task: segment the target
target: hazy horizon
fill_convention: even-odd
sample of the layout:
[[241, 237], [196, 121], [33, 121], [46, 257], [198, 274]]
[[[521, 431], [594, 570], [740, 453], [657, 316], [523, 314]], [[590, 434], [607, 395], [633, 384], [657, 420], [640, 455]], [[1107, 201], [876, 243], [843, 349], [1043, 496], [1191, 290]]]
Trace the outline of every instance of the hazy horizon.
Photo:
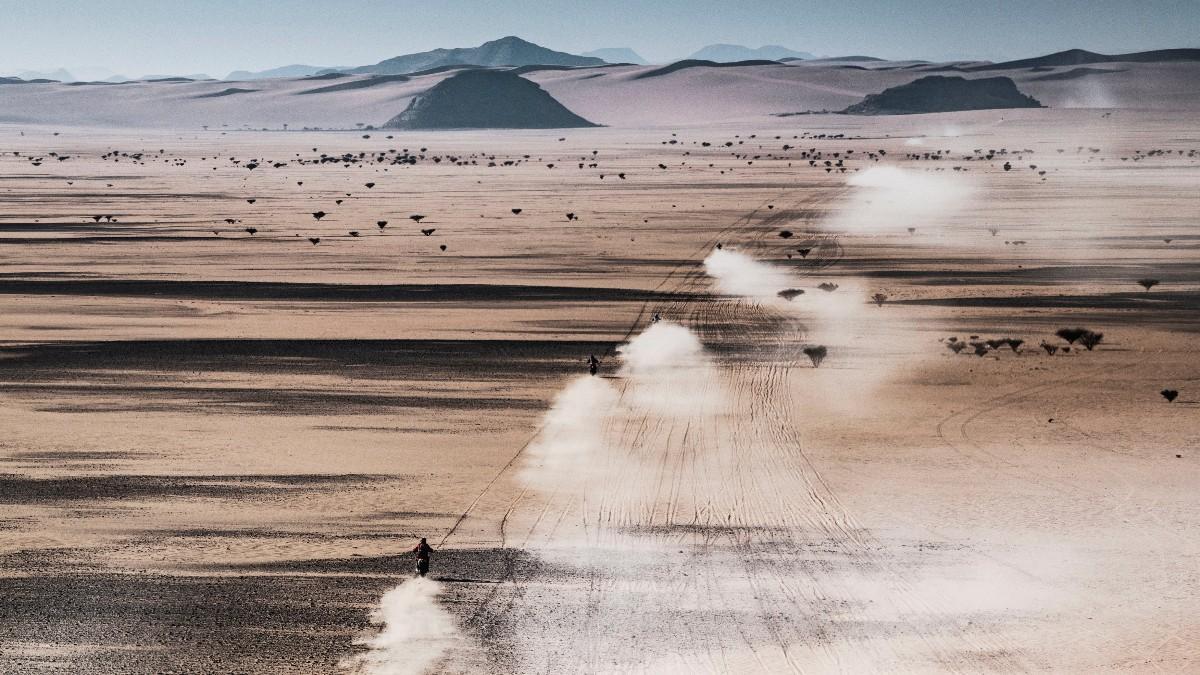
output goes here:
[[778, 45], [819, 55], [865, 54], [885, 58], [939, 60], [976, 59], [1007, 60], [1074, 48], [1113, 53], [1196, 46], [1200, 27], [1200, 4], [1183, 0], [1152, 0], [1140, 3], [1070, 0], [1049, 5], [1033, 0], [1017, 0], [997, 6], [958, 1], [913, 0], [900, 11], [884, 0], [861, 0], [839, 3], [768, 0], [749, 12], [723, 2], [660, 2], [651, 7], [624, 0], [598, 7], [567, 2], [510, 2], [502, 6], [474, 1], [434, 7], [422, 3], [355, 0], [338, 4], [334, 12], [328, 3], [303, 0], [266, 1], [249, 6], [229, 0], [162, 4], [148, 0], [120, 0], [104, 5], [71, 2], [3, 3], [17, 30], [0, 47], [0, 74], [63, 68], [125, 75], [205, 73], [220, 78], [235, 70], [262, 70], [286, 65], [357, 66], [404, 54], [444, 47], [470, 47], [511, 34], [549, 48], [574, 53], [612, 47], [629, 47], [651, 62], [682, 58], [709, 44]]

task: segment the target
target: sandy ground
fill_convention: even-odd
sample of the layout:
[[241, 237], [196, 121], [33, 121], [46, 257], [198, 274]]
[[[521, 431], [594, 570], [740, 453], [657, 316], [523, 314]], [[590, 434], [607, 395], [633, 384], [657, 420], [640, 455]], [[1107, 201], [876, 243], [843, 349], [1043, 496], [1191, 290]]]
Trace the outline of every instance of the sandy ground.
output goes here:
[[[1163, 112], [1036, 110], [866, 120], [824, 116], [672, 129], [407, 134], [119, 132], [74, 128], [2, 127], [0, 137], [0, 670], [7, 672], [826, 672], [1195, 671], [1200, 655], [1197, 471], [1200, 371], [1195, 356], [1200, 145], [1193, 114]], [[1079, 325], [1105, 334], [1096, 350], [1042, 351], [1059, 328]], [[409, 548], [423, 535], [437, 548], [431, 579], [411, 580]], [[1023, 338], [980, 357], [946, 349], [950, 339]], [[803, 350], [820, 344], [829, 354], [817, 369]], [[587, 355], [601, 357], [601, 377], [586, 376]], [[299, 164], [322, 155], [367, 160]], [[1147, 293], [1136, 279], [1162, 281]]]

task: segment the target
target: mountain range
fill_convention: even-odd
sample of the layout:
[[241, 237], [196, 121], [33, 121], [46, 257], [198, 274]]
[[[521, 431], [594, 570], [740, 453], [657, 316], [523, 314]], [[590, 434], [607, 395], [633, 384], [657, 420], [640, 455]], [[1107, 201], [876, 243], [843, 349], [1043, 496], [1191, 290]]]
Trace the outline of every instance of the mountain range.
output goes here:
[[294, 64], [260, 71], [237, 70], [230, 73], [223, 79], [228, 80], [249, 80], [296, 77], [306, 77], [325, 71], [342, 69], [335, 67]]
[[[374, 64], [353, 67], [294, 64], [262, 70], [235, 70], [222, 79], [233, 81], [304, 77], [334, 73], [386, 75], [407, 74], [463, 65], [488, 67], [511, 66], [536, 66], [585, 67], [619, 63], [646, 65], [648, 61], [632, 49], [624, 47], [598, 49], [578, 55], [549, 49], [514, 36], [508, 36], [468, 48], [443, 48], [393, 57]], [[686, 58], [721, 63], [760, 60], [795, 60], [816, 58], [811, 54], [775, 45], [754, 48], [731, 44], [715, 44], [704, 47]], [[28, 70], [0, 74], [14, 76], [24, 80], [54, 80], [64, 82], [100, 81], [107, 82], [126, 82], [134, 79], [95, 67], [81, 67], [77, 73], [76, 69]], [[207, 74], [151, 74], [140, 76], [137, 80], [165, 79], [177, 76], [197, 80], [211, 79]]]
[[[628, 47], [597, 49], [580, 55], [549, 49], [514, 36], [509, 36], [468, 48], [443, 48], [393, 57], [371, 65], [348, 67], [293, 64], [259, 71], [235, 70], [223, 79], [241, 81], [305, 77], [334, 74], [404, 75], [464, 66], [493, 67], [549, 66], [562, 68], [591, 67], [617, 63], [645, 65], [648, 61]], [[1072, 49], [1039, 57], [996, 63], [982, 62], [960, 63], [945, 69], [966, 72], [1029, 68], [1040, 68], [1120, 62], [1200, 61], [1200, 49], [1175, 49], [1114, 55], [1107, 55], [1080, 49]], [[869, 62], [879, 59], [859, 56], [830, 59], [776, 45], [754, 48], [732, 44], [712, 44], [688, 56], [686, 62], [733, 63], [763, 61], [791, 62], [807, 61], [815, 65], [824, 61]], [[29, 70], [0, 74], [14, 76], [23, 80], [54, 80], [62, 82], [126, 82], [132, 79], [92, 65], [77, 69]], [[138, 80], [168, 79], [181, 77], [194, 80], [212, 79], [206, 74], [171, 75], [142, 75]]]
[[436, 49], [429, 51], [399, 56], [382, 61], [376, 64], [347, 69], [328, 69], [322, 72], [341, 72], [353, 74], [370, 74], [383, 75], [406, 74], [449, 66], [470, 65], [490, 67], [503, 66], [547, 65], [576, 67], [604, 65], [605, 61], [599, 58], [580, 56], [548, 49], [514, 36], [508, 36], [471, 48]]
[[609, 63], [630, 63], [638, 65], [644, 65], [648, 63], [643, 57], [630, 48], [603, 48], [583, 53], [580, 55], [586, 57], [598, 58]]
[[968, 68], [968, 70], [992, 70], [1053, 67], [1060, 66], [1073, 66], [1102, 63], [1137, 62], [1200, 61], [1200, 49], [1168, 49], [1113, 55], [1102, 54], [1081, 49], [1071, 49], [1043, 56], [997, 63], [987, 63]]
[[816, 57], [811, 53], [795, 51], [788, 48], [776, 45], [767, 45], [755, 49], [740, 45], [726, 44], [713, 44], [705, 47], [688, 56], [689, 60], [704, 60], [718, 62], [730, 62], [760, 60], [778, 60], [787, 58], [800, 59], [811, 59]]

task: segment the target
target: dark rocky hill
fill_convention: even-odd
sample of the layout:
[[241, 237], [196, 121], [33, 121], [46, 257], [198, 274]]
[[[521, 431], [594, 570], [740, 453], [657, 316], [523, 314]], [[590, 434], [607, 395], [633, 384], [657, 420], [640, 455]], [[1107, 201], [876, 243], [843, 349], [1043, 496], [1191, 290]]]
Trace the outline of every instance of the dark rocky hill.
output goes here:
[[1039, 101], [1020, 92], [1011, 78], [995, 77], [976, 79], [967, 79], [962, 77], [933, 75], [924, 77], [907, 84], [889, 88], [878, 94], [870, 94], [861, 102], [850, 106], [843, 111], [847, 114], [874, 115], [913, 114], [975, 110], [1044, 107]]
[[508, 71], [484, 70], [465, 70], [443, 80], [427, 91], [414, 98], [403, 112], [386, 123], [386, 128], [411, 129], [523, 128], [528, 129], [591, 127], [596, 125], [570, 111], [537, 84]]

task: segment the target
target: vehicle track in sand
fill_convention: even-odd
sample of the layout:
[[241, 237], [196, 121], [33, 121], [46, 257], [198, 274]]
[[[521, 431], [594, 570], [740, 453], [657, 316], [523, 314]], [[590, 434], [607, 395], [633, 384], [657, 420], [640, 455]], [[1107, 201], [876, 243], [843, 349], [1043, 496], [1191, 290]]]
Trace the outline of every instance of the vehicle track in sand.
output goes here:
[[[815, 574], [790, 562], [811, 560], [814, 546], [811, 536], [798, 540], [792, 532], [818, 532], [824, 544], [855, 565], [869, 564], [894, 589], [899, 610], [910, 616], [931, 616], [936, 612], [918, 600], [901, 575], [879, 554], [883, 549], [849, 515], [801, 448], [796, 405], [786, 381], [790, 372], [806, 359], [800, 351], [805, 328], [798, 316], [773, 313], [760, 304], [729, 296], [706, 302], [677, 301], [655, 306], [645, 303], [626, 335], [626, 341], [641, 327], [652, 308], [670, 317], [680, 316], [710, 344], [745, 339], [745, 325], [768, 325], [774, 329], [755, 335], [765, 356], [728, 370], [732, 408], [739, 411], [723, 425], [712, 417], [680, 421], [681, 429], [645, 413], [622, 421], [615, 443], [630, 453], [657, 448], [652, 497], [616, 490], [591, 501], [557, 493], [535, 496], [542, 504], [527, 504], [529, 489], [520, 490], [499, 520], [501, 547], [509, 545], [509, 521], [518, 508], [537, 512], [519, 547], [551, 548], [562, 522], [578, 517], [589, 541], [599, 545], [621, 538], [623, 532], [667, 532], [680, 527], [697, 528], [703, 535], [674, 534], [670, 545], [697, 545], [701, 552], [734, 549], [742, 581], [756, 599], [758, 627], [744, 628], [745, 615], [721, 608], [745, 604], [720, 582], [727, 569], [712, 570], [684, 583], [679, 575], [654, 589], [668, 597], [693, 597], [719, 623], [738, 626], [736, 641], [720, 630], [711, 631], [712, 648], [690, 656], [718, 670], [728, 670], [727, 654], [748, 652], [759, 671], [804, 670], [793, 654], [796, 643], [811, 637], [808, 617], [828, 596], [854, 597], [853, 589], [839, 586], [834, 575]], [[587, 586], [581, 634], [591, 636], [584, 644], [597, 645], [605, 628], [606, 601], [648, 593], [645, 580], [624, 578], [592, 565], [587, 568]], [[980, 668], [970, 654], [1007, 654], [1013, 651], [990, 637], [933, 634], [919, 636], [935, 662], [949, 670]], [[758, 207], [697, 249], [698, 260], [720, 240], [735, 240], [751, 251], [767, 249], [766, 241], [785, 220], [790, 209], [783, 209], [755, 223]], [[465, 623], [517, 611], [534, 579], [510, 567], [506, 585], [493, 587]], [[829, 624], [815, 631], [825, 665], [848, 665], [830, 642], [852, 643], [878, 663], [903, 659], [901, 653], [882, 654], [873, 638]], [[698, 262], [674, 268], [654, 289], [687, 296], [708, 286]], [[804, 261], [800, 274], [808, 277], [835, 264], [844, 253], [836, 235], [824, 235], [813, 245], [815, 257]], [[600, 666], [600, 649], [585, 650], [574, 663], [550, 660], [537, 666], [585, 673]], [[711, 485], [716, 481], [732, 481], [731, 494], [715, 502], [696, 493], [695, 485]], [[779, 497], [781, 483], [803, 487], [801, 499]], [[702, 457], [713, 444], [729, 448], [715, 463]], [[620, 474], [616, 482], [636, 491], [648, 484]], [[636, 668], [642, 655], [631, 651], [624, 664]], [[742, 448], [757, 448], [752, 457], [744, 457]], [[619, 383], [622, 400], [628, 393], [627, 383]], [[1010, 657], [1006, 669], [1022, 669]], [[749, 534], [762, 527], [770, 536]], [[520, 453], [503, 470], [512, 469]], [[627, 504], [642, 504], [630, 513]], [[691, 569], [705, 568], [692, 560]]]
[[[581, 589], [538, 589], [539, 600], [529, 597], [541, 580], [510, 565], [503, 583], [492, 587], [463, 622], [470, 633], [483, 621], [516, 616], [513, 633], [533, 640], [535, 646], [513, 646], [521, 670], [592, 672], [608, 669], [653, 671], [673, 655], [635, 641], [613, 641], [613, 626], [635, 617], [637, 601], [652, 598], [678, 599], [698, 613], [689, 628], [702, 639], [673, 634], [679, 644], [676, 665], [722, 672], [801, 672], [810, 667], [851, 669], [868, 664], [913, 664], [914, 647], [898, 648], [861, 625], [870, 622], [852, 577], [871, 576], [888, 589], [889, 612], [909, 625], [906, 636], [920, 644], [915, 653], [940, 669], [951, 671], [1026, 670], [1018, 650], [987, 629], [962, 630], [943, 620], [945, 613], [917, 592], [900, 563], [847, 511], [803, 450], [798, 406], [788, 380], [807, 359], [801, 352], [805, 330], [801, 317], [737, 297], [719, 297], [711, 301], [678, 300], [653, 306], [645, 302], [626, 335], [626, 342], [655, 310], [695, 330], [709, 346], [743, 341], [750, 326], [758, 355], [720, 366], [723, 389], [733, 414], [718, 416], [709, 411], [673, 418], [635, 407], [624, 418], [607, 420], [602, 434], [626, 453], [609, 485], [590, 487], [583, 496], [559, 491], [541, 494], [522, 488], [499, 518], [500, 547], [509, 547], [514, 513], [533, 513], [515, 545], [537, 551], [554, 551], [565, 522], [597, 551], [674, 550], [681, 560], [666, 560], [667, 574], [641, 574], [584, 556]], [[763, 251], [787, 209], [756, 223], [758, 207], [697, 249], [697, 263], [677, 266], [654, 289], [683, 297], [707, 289], [708, 281], [698, 260], [720, 240], [737, 240], [749, 251]], [[844, 255], [836, 235], [824, 235], [798, 273], [807, 276], [827, 269]], [[538, 603], [552, 592], [582, 594], [573, 607], [538, 618]], [[541, 428], [485, 488], [489, 491], [540, 434]], [[630, 394], [628, 380], [616, 379], [622, 405]], [[460, 523], [482, 499], [482, 492], [462, 515]], [[853, 571], [847, 579], [828, 566]]]
[[[695, 248], [685, 261], [679, 263], [652, 289], [656, 293], [671, 293], [678, 296], [688, 294], [702, 287], [705, 277], [701, 264], [704, 257], [719, 243], [732, 237], [749, 233], [756, 229], [755, 219], [773, 199], [768, 199]], [[493, 605], [502, 603], [510, 608], [522, 594], [522, 580], [511, 561], [506, 567], [506, 574], [502, 581], [507, 588], [499, 585], [492, 587], [463, 622], [468, 631], [478, 628], [479, 621], [485, 617], [497, 615]], [[532, 435], [471, 502], [439, 542], [439, 548], [454, 536], [462, 522], [472, 514], [486, 494], [493, 490], [500, 479], [511, 472], [524, 453], [541, 435], [545, 425], [539, 425]], [[508, 524], [512, 515], [530, 494], [527, 487], [520, 490], [508, 505], [498, 520], [499, 548], [504, 549], [509, 545]], [[620, 342], [625, 343], [641, 328], [645, 326], [654, 307], [652, 301], [644, 301]], [[532, 526], [521, 539], [520, 548], [526, 547], [558, 496], [552, 495], [539, 507], [533, 506], [539, 513]], [[685, 305], [687, 301], [677, 300], [664, 307], [664, 311], [669, 312]], [[510, 596], [504, 601], [498, 600], [502, 593]], [[611, 349], [605, 352], [604, 357], [614, 356]], [[560, 522], [567, 512], [564, 508], [559, 515]]]
[[[761, 228], [754, 219], [765, 209], [765, 205], [777, 200], [766, 200], [756, 208], [719, 232], [694, 251], [689, 262], [678, 265], [667, 274], [655, 288], [656, 292], [669, 292], [680, 296], [691, 293], [706, 286], [706, 277], [699, 262], [719, 243], [736, 237], [751, 235]], [[628, 340], [642, 327], [646, 324], [650, 313], [655, 309], [669, 316], [687, 306], [690, 302], [681, 300], [663, 305], [654, 306], [649, 302], [644, 303], [626, 333], [623, 342]], [[500, 518], [501, 547], [507, 546], [509, 541], [508, 525], [511, 515], [530, 493], [527, 488], [520, 491]], [[495, 614], [487, 606], [497, 602], [502, 589], [493, 587], [479, 606], [464, 622], [468, 628], [482, 616]], [[511, 588], [503, 590], [511, 596], [505, 604], [509, 607], [519, 599], [523, 582], [514, 569], [505, 580]], [[544, 514], [560, 496], [551, 495], [540, 509], [540, 514], [522, 541], [522, 545], [527, 544], [544, 521]], [[517, 458], [541, 433], [540, 427], [530, 440], [504, 468], [500, 475], [510, 470]], [[559, 523], [569, 509], [570, 499], [559, 507]], [[598, 588], [599, 581], [593, 580], [593, 588]], [[472, 509], [479, 501], [477, 497], [471, 505]], [[686, 463], [688, 459], [681, 457], [678, 461]], [[604, 513], [604, 505], [599, 505], [600, 512]], [[485, 489], [491, 489], [494, 481]], [[669, 461], [664, 455], [663, 462]]]

